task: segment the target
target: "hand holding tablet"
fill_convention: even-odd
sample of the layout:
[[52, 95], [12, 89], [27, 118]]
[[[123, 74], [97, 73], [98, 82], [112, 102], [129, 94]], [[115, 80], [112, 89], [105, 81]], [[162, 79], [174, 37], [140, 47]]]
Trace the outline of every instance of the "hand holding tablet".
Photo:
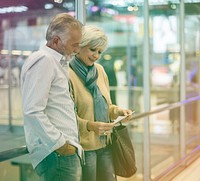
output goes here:
[[124, 120], [128, 117], [133, 115], [135, 112], [136, 111], [132, 111], [132, 113], [130, 115], [126, 116], [118, 116], [118, 118], [114, 120], [114, 122], [112, 123], [116, 124]]

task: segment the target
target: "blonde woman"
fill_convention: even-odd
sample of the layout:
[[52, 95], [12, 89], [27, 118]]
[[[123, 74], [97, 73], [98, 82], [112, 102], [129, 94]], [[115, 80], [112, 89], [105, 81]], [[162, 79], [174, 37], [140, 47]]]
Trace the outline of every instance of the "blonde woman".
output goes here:
[[100, 59], [102, 53], [106, 50], [108, 42], [107, 37], [103, 31], [99, 28], [93, 25], [83, 26], [82, 37], [80, 45], [80, 51], [70, 63], [70, 68], [69, 72], [75, 104], [76, 105], [79, 124], [80, 137], [80, 141], [83, 148], [85, 152], [85, 163], [82, 168], [83, 181], [115, 181], [115, 177], [114, 172], [112, 161], [111, 152], [109, 145], [110, 132], [114, 125], [111, 121], [119, 116], [127, 115], [131, 115], [131, 110], [122, 109], [116, 105], [112, 105], [109, 92], [109, 86], [108, 79], [103, 67], [99, 64], [94, 62]]

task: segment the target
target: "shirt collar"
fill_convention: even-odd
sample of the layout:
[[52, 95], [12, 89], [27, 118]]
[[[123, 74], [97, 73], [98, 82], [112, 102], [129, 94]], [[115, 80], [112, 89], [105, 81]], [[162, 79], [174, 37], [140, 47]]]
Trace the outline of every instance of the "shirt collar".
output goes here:
[[65, 57], [63, 55], [51, 48], [47, 46], [43, 46], [41, 49], [41, 50], [48, 51], [59, 63], [62, 58], [63, 57]]

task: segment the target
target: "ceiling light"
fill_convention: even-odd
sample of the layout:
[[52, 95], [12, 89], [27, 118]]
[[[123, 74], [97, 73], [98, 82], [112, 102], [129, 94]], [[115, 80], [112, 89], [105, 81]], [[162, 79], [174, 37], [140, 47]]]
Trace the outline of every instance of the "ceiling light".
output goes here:
[[28, 7], [24, 6], [12, 6], [8, 7], [0, 8], [0, 14], [11, 13], [13, 13], [24, 12], [28, 10]]
[[50, 3], [46, 4], [44, 6], [45, 9], [53, 9], [54, 5]]

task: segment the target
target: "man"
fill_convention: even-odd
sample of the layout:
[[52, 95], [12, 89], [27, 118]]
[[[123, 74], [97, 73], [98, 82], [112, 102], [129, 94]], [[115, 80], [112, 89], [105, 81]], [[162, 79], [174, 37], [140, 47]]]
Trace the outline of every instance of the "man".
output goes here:
[[64, 12], [54, 17], [55, 18], [51, 21], [47, 30], [46, 37], [47, 42], [45, 46], [31, 55], [29, 57], [23, 65], [21, 76], [22, 87], [22, 103], [24, 119], [24, 126], [26, 142], [32, 163], [37, 173], [43, 181], [81, 181], [81, 165], [80, 161], [82, 156], [82, 148], [79, 143], [77, 122], [74, 109], [74, 104], [70, 96], [68, 81], [68, 74], [61, 64], [61, 60], [69, 60], [73, 54], [79, 52], [79, 45], [81, 38], [81, 30], [82, 28], [80, 22]]

